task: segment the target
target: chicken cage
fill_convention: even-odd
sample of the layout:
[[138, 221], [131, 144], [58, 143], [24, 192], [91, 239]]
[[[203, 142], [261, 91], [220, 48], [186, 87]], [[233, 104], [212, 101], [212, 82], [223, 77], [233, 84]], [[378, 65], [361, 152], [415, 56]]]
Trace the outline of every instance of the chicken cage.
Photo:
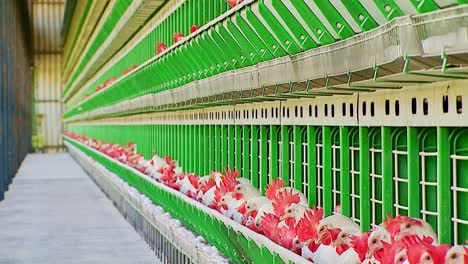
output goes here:
[[[66, 38], [63, 76], [65, 81], [63, 95], [67, 108], [64, 117], [67, 131], [99, 140], [124, 145], [131, 141], [147, 161], [156, 153], [176, 158], [184, 170], [207, 176], [214, 170], [235, 168], [263, 194], [271, 179], [280, 179], [307, 197], [309, 205], [323, 208], [325, 215], [330, 215], [339, 207], [341, 213], [358, 223], [363, 231], [368, 231], [382, 223], [388, 215], [404, 215], [425, 220], [434, 228], [441, 243], [464, 244], [468, 237], [468, 211], [464, 203], [468, 198], [468, 113], [466, 109], [468, 65], [468, 7], [465, 0], [307, 1], [281, 0], [208, 1], [198, 0], [144, 1], [77, 1]], [[68, 149], [89, 156], [150, 198], [195, 232], [202, 235], [228, 257], [236, 262], [270, 263], [301, 262], [296, 257], [233, 224], [166, 187], [145, 179], [141, 173], [118, 163], [65, 134]], [[92, 19], [98, 26], [92, 34], [88, 27]], [[86, 45], [76, 44], [87, 39]], [[102, 11], [101, 19], [94, 15]]]

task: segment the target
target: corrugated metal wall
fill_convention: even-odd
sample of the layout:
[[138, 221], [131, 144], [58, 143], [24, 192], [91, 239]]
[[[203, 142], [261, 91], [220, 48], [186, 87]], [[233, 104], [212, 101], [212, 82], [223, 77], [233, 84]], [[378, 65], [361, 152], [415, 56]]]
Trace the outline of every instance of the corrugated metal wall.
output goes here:
[[61, 82], [62, 52], [61, 29], [63, 19], [64, 7], [64, 0], [50, 0], [44, 1], [36, 0], [32, 2], [32, 18], [34, 30], [34, 48], [35, 80], [34, 84], [35, 90], [35, 109], [38, 120], [35, 132], [42, 136], [44, 140], [44, 151], [49, 152], [64, 151], [62, 137], [63, 126], [61, 120], [61, 116], [64, 108], [61, 99]]
[[0, 200], [4, 199], [4, 193], [8, 187], [21, 162], [31, 148], [31, 119], [32, 111], [31, 107], [32, 103], [31, 92], [31, 65], [29, 53], [28, 40], [29, 29], [27, 20], [26, 1], [17, 0], [19, 1], [0, 1], [0, 117]]

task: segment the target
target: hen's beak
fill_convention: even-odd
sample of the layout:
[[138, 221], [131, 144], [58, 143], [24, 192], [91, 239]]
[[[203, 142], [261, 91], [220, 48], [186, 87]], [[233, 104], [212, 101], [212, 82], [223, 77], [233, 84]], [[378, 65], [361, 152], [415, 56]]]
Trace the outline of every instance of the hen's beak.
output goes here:
[[321, 231], [318, 235], [318, 237], [315, 241], [315, 244], [320, 244], [322, 242], [323, 238], [323, 237], [325, 233], [323, 230], [322, 233]]
[[369, 250], [366, 254], [366, 258], [370, 258], [374, 255], [375, 249], [373, 248], [374, 249], [369, 249]]
[[338, 240], [334, 240], [336, 241], [333, 241], [330, 245], [334, 247], [336, 247], [340, 245], [340, 242]]
[[399, 233], [395, 235], [395, 240], [397, 241], [402, 239], [408, 235], [404, 232], [399, 232]]
[[246, 207], [245, 211], [245, 215], [250, 215], [250, 214], [252, 211], [252, 209], [247, 209]]

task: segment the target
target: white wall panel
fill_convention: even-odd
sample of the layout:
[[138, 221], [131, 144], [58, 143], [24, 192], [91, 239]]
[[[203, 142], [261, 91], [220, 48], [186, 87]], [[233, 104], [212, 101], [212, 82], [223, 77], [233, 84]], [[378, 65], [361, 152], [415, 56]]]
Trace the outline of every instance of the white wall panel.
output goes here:
[[44, 143], [47, 150], [55, 150], [62, 149], [63, 142], [61, 135], [63, 131], [63, 126], [61, 121], [61, 117], [63, 112], [63, 105], [61, 99], [61, 72], [62, 56], [59, 54], [49, 54], [47, 55], [35, 55], [35, 93], [36, 114], [42, 115], [42, 121], [38, 128], [40, 135], [44, 136]]
[[61, 118], [63, 111], [63, 106], [61, 98], [61, 81], [62, 55], [63, 51], [61, 35], [61, 29], [63, 20], [64, 4], [64, 0], [32, 0], [32, 20], [34, 31], [34, 80], [35, 96], [34, 103], [35, 114], [40, 116], [40, 122], [36, 128], [36, 132], [44, 137], [44, 143], [46, 152], [63, 151], [63, 146], [62, 136], [63, 128]]

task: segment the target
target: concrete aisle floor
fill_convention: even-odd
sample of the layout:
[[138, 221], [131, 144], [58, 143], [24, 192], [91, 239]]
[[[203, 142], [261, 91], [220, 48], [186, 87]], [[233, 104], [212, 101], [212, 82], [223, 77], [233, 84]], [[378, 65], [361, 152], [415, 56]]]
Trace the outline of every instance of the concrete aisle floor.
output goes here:
[[0, 202], [0, 264], [11, 263], [59, 263], [63, 264], [72, 263], [102, 263], [158, 263], [156, 257], [149, 247], [129, 224], [101, 191], [71, 157], [67, 154], [31, 154], [26, 158], [6, 195], [5, 200]]

